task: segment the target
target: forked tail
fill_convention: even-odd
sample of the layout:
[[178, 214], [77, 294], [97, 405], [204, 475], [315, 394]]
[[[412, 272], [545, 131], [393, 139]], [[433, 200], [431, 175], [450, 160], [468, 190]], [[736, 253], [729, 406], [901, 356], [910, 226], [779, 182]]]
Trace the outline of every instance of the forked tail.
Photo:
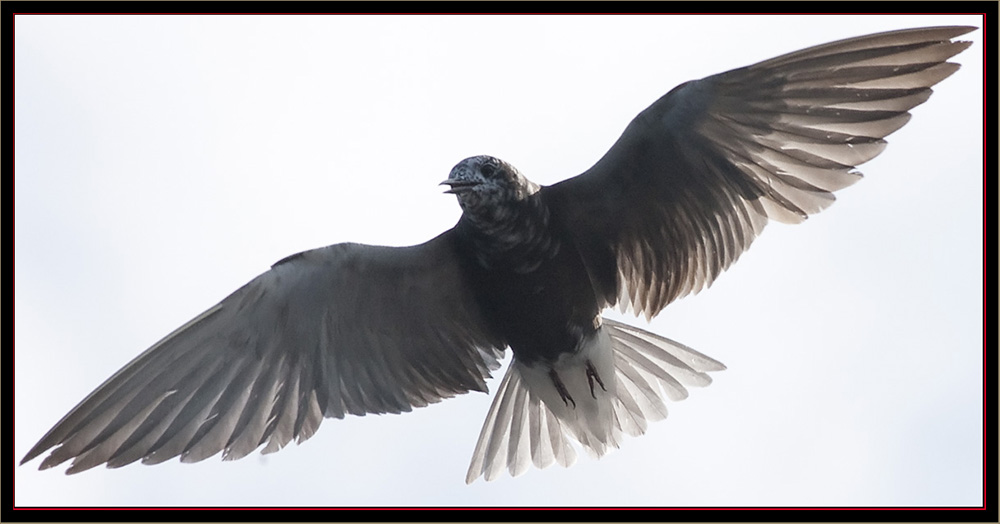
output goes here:
[[[600, 457], [610, 449], [619, 447], [623, 434], [637, 436], [644, 433], [649, 422], [666, 418], [667, 412], [663, 396], [677, 402], [687, 397], [687, 387], [704, 387], [712, 382], [707, 373], [726, 369], [723, 364], [684, 345], [632, 326], [605, 319], [597, 336], [576, 355], [555, 364], [552, 369], [564, 378], [572, 403], [557, 392], [550, 377], [551, 369], [525, 366], [516, 361], [511, 365], [501, 383], [483, 426], [466, 479], [468, 484], [483, 474], [487, 481], [495, 479], [505, 467], [513, 477], [524, 473], [531, 463], [542, 469], [554, 463], [567, 467], [575, 462], [576, 452], [571, 441], [576, 440], [591, 456]], [[595, 361], [597, 370], [613, 365], [614, 373], [601, 373], [604, 383], [595, 387], [587, 367]], [[612, 355], [612, 361], [602, 364], [608, 354]]]

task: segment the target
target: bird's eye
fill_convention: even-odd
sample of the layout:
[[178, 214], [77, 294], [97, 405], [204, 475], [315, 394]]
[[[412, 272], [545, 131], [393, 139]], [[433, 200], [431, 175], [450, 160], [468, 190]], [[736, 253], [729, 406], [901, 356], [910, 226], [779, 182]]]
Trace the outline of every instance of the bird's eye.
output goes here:
[[486, 177], [491, 177], [495, 173], [496, 167], [493, 163], [484, 163], [480, 168], [480, 172]]

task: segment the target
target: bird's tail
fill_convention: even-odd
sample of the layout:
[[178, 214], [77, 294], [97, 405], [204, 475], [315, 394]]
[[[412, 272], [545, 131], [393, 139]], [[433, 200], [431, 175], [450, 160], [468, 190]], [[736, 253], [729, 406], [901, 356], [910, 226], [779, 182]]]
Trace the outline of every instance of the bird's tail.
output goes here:
[[[726, 369], [723, 364], [679, 343], [634, 327], [605, 319], [602, 327], [592, 341], [577, 354], [556, 363], [552, 368], [563, 384], [564, 391], [560, 393], [554, 384], [549, 368], [525, 366], [516, 361], [509, 368], [499, 387], [481, 432], [466, 479], [469, 484], [481, 475], [492, 481], [506, 468], [513, 477], [524, 473], [531, 464], [543, 469], [555, 462], [565, 467], [576, 460], [576, 452], [570, 440], [575, 440], [592, 456], [599, 457], [620, 444], [623, 434], [638, 436], [645, 432], [648, 422], [663, 419], [667, 414], [664, 397], [677, 401], [688, 397], [687, 387], [706, 386], [712, 382], [707, 372]], [[601, 378], [600, 382], [589, 372], [588, 365]]]

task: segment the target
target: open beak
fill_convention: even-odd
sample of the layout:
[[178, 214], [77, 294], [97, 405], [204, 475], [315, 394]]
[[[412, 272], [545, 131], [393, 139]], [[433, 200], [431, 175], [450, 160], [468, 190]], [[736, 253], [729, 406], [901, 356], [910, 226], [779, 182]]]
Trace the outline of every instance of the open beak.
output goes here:
[[457, 194], [470, 191], [478, 182], [466, 180], [449, 179], [440, 183], [439, 185], [446, 185], [451, 186], [444, 192], [450, 194]]

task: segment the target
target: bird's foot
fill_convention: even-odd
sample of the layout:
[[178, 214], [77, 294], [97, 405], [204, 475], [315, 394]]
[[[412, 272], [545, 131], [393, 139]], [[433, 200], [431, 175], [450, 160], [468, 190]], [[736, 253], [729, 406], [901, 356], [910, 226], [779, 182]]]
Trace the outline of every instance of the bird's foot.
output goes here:
[[550, 369], [549, 375], [556, 389], [564, 403], [568, 406], [572, 403], [572, 407], [576, 409], [576, 404], [573, 398], [569, 395], [568, 391], [563, 383], [554, 369]]
[[596, 380], [601, 389], [606, 392], [607, 390], [603, 382], [592, 363], [589, 359], [585, 362], [587, 366], [586, 371], [591, 394], [594, 399], [596, 399], [594, 388], [594, 381]]

